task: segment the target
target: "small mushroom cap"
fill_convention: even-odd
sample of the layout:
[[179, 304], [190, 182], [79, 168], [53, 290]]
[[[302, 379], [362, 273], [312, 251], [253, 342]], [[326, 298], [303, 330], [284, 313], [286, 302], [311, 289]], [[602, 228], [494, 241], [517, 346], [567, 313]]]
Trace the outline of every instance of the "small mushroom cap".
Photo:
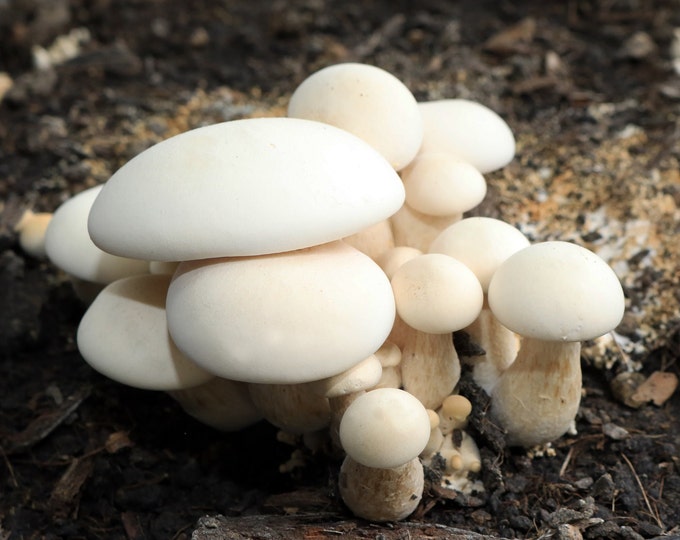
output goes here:
[[616, 327], [623, 317], [625, 306], [624, 294], [617, 276], [604, 260], [585, 248], [568, 242], [551, 241], [532, 245], [516, 253], [506, 260], [495, 273], [489, 286], [488, 299], [490, 309], [503, 325], [523, 336], [549, 341], [580, 341], [594, 338], [604, 334]]
[[403, 264], [394, 275], [391, 282], [395, 298], [397, 312], [406, 324], [417, 330], [433, 334], [449, 333], [464, 328], [476, 319], [483, 307], [483, 292], [480, 284], [473, 272], [462, 263], [447, 255], [439, 254], [425, 254], [417, 257]]
[[287, 116], [313, 120], [337, 126], [361, 138], [377, 150], [398, 170], [407, 165], [417, 153], [422, 141], [422, 120], [416, 100], [408, 88], [392, 74], [378, 67], [357, 63], [343, 63], [324, 68], [305, 79], [291, 96]]
[[104, 250], [118, 255], [160, 261], [181, 261], [230, 256], [248, 256], [296, 250], [349, 236], [388, 217], [399, 209], [404, 199], [403, 185], [398, 175], [381, 155], [359, 138], [334, 126], [306, 120], [290, 118], [256, 118], [221, 123], [194, 129], [156, 144], [129, 161], [108, 180], [92, 207], [88, 227], [93, 241]]
[[211, 372], [230, 379], [262, 383], [293, 383], [314, 381], [341, 373], [375, 352], [389, 335], [395, 316], [394, 300], [390, 285], [384, 273], [369, 257], [340, 241], [312, 248], [273, 255], [185, 262], [178, 267], [168, 293], [167, 314], [170, 333], [180, 349]]
[[367, 358], [356, 365], [339, 374], [313, 383], [316, 392], [328, 398], [339, 397], [371, 388], [376, 385], [380, 381], [382, 374], [382, 366], [380, 361], [376, 355], [372, 355]]
[[419, 105], [423, 120], [424, 132], [422, 145], [419, 153], [442, 152], [447, 153], [471, 164], [483, 174], [496, 170], [506, 165], [513, 159], [515, 152], [515, 139], [507, 123], [495, 112], [480, 103], [462, 99], [448, 99], [421, 103]]
[[487, 193], [487, 186], [484, 177], [474, 166], [447, 153], [421, 153], [400, 173], [404, 184], [407, 204], [415, 210], [428, 215], [439, 216], [447, 216], [467, 212], [481, 203]]
[[47, 228], [45, 239], [45, 247], [47, 255], [51, 262], [70, 275], [83, 280], [103, 284], [107, 284], [127, 276], [148, 273], [148, 262], [144, 260], [134, 259], [112, 255], [103, 251], [93, 243], [88, 233], [87, 225], [89, 212], [96, 198], [104, 187], [100, 185], [81, 192], [64, 202], [56, 211]]
[[39, 213], [35, 213], [27, 209], [15, 227], [15, 231], [19, 234], [19, 243], [23, 251], [35, 258], [42, 259], [46, 257], [45, 242], [45, 237], [47, 228], [52, 218], [52, 214], [43, 212]]
[[367, 467], [382, 468], [395, 468], [408, 462], [419, 455], [425, 447], [430, 437], [430, 420], [427, 411], [420, 401], [406, 391], [392, 388], [380, 388], [366, 393], [355, 399], [345, 411], [340, 424], [339, 433], [342, 447], [353, 460]]
[[517, 229], [504, 221], [487, 217], [470, 217], [453, 224], [442, 231], [431, 244], [429, 249], [429, 253], [442, 253], [455, 258], [463, 263], [475, 273], [486, 294], [488, 287], [494, 272], [507, 258], [519, 250], [529, 246], [529, 240]]
[[396, 246], [385, 251], [380, 255], [376, 259], [377, 264], [381, 267], [389, 279], [391, 280], [396, 272], [405, 262], [423, 254], [419, 249], [408, 246]]
[[93, 368], [109, 378], [133, 387], [155, 390], [175, 390], [197, 386], [211, 380], [214, 376], [188, 359], [176, 348], [167, 331], [165, 307], [165, 299], [171, 276], [146, 274], [122, 279], [110, 284], [102, 290], [87, 310], [80, 323], [77, 334], [77, 345], [83, 357]]

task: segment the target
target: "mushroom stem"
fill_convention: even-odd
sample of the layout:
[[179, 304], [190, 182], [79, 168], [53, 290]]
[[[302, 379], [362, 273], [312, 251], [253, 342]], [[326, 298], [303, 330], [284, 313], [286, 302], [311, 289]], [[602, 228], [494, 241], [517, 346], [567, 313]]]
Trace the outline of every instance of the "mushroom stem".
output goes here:
[[404, 204], [390, 219], [394, 236], [395, 245], [400, 246], [407, 246], [421, 250], [423, 252], [427, 252], [434, 239], [445, 229], [450, 225], [461, 220], [464, 214], [456, 214], [448, 216], [435, 216], [424, 214], [415, 210]]
[[424, 485], [424, 473], [422, 464], [417, 457], [398, 467], [385, 469], [368, 467], [359, 463], [347, 455], [341, 467], [339, 482], [339, 489], [343, 500], [350, 510], [357, 516], [373, 521], [394, 521], [403, 519], [410, 515], [417, 507], [422, 497]]
[[397, 315], [390, 339], [402, 349], [401, 372], [403, 388], [416, 397], [428, 409], [438, 409], [445, 398], [451, 394], [460, 377], [460, 362], [454, 346], [451, 334], [432, 334], [423, 332], [410, 327]]
[[327, 398], [319, 395], [314, 391], [313, 383], [301, 383], [297, 384], [249, 384], [248, 387], [253, 403], [267, 421], [282, 430], [294, 434], [302, 434], [316, 431], [326, 428], [330, 421], [330, 409]]
[[566, 433], [574, 419], [579, 407], [581, 390], [580, 342], [547, 341], [524, 337], [515, 361], [502, 374], [492, 393], [491, 414], [507, 432], [507, 445], [529, 447], [550, 442]]
[[389, 220], [385, 219], [358, 232], [343, 239], [343, 241], [367, 255], [372, 259], [375, 260], [387, 250], [394, 248], [394, 238]]
[[470, 325], [464, 329], [471, 339], [485, 351], [485, 355], [471, 359], [473, 367], [473, 380], [491, 396], [493, 388], [497, 383], [502, 373], [511, 365], [517, 354], [519, 347], [519, 339], [516, 334], [500, 323], [491, 311], [485, 298], [484, 306], [478, 318]]

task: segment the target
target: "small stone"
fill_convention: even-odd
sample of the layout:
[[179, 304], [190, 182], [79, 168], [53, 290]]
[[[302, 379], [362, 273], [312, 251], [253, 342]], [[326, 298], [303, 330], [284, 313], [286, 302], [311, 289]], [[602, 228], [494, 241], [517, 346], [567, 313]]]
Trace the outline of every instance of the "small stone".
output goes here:
[[631, 398], [634, 395], [638, 388], [645, 380], [644, 375], [636, 372], [623, 372], [619, 374], [611, 381], [610, 386], [614, 398], [628, 406], [634, 408], [638, 408], [644, 404]]
[[614, 440], [624, 440], [630, 436], [629, 432], [624, 428], [612, 423], [605, 423], [602, 427], [603, 433], [608, 437]]
[[609, 501], [613, 498], [615, 491], [615, 485], [611, 475], [609, 473], [605, 473], [594, 482], [591, 494], [593, 497], [599, 500]]

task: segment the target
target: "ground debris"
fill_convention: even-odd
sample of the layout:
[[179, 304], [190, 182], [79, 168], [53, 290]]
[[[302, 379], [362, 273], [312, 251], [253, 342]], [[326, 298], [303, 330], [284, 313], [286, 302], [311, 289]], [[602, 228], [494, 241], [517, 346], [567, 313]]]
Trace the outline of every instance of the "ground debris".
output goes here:
[[58, 405], [56, 409], [42, 414], [36, 418], [22, 431], [16, 434], [7, 436], [5, 446], [3, 449], [6, 454], [10, 454], [22, 451], [27, 449], [46, 438], [72, 414], [77, 410], [90, 393], [90, 387], [82, 387], [71, 395], [65, 398], [62, 403]]

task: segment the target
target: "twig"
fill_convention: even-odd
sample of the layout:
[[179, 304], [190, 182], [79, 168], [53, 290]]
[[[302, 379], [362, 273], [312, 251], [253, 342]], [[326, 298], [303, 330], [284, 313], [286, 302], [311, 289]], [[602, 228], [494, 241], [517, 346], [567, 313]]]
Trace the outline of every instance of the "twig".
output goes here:
[[567, 469], [573, 455], [574, 448], [573, 444], [569, 449], [569, 450], [561, 467], [559, 473], [559, 477], [562, 478], [566, 472]]
[[4, 461], [9, 472], [13, 487], [18, 489], [19, 485], [15, 475], [14, 470], [8, 457], [6, 453], [2, 447], [0, 447], [0, 451], [2, 454]]
[[621, 453], [621, 455], [633, 474], [634, 477], [639, 487], [648, 510], [651, 516], [656, 520], [657, 524], [661, 529], [665, 529], [665, 527], [659, 516], [658, 512], [653, 509], [649, 499], [643, 485], [632, 464], [625, 454]]

